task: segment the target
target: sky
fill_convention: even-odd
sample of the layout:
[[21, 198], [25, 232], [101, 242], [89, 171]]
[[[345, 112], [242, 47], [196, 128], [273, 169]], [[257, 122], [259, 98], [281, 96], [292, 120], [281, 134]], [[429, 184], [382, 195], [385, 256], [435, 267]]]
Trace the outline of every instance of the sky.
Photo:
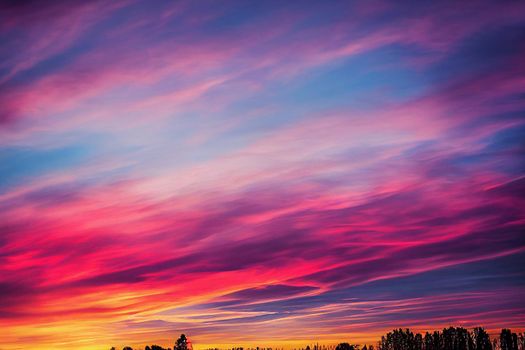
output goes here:
[[452, 326], [525, 329], [525, 3], [521, 1], [418, 2], [386, 1], [126, 1], [4, 1], [0, 6], [0, 307], [0, 349], [107, 349], [111, 346], [172, 345], [180, 333], [186, 333], [198, 350], [212, 346], [255, 345], [293, 347], [315, 342], [375, 343], [383, 333], [400, 326], [422, 331]]

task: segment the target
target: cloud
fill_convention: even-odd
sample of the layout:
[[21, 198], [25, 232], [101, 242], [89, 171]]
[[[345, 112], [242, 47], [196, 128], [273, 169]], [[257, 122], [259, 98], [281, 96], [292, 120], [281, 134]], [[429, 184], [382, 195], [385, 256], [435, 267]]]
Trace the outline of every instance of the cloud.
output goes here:
[[200, 348], [239, 345], [297, 346], [313, 341], [333, 343], [351, 336], [355, 343], [371, 342], [390, 327], [411, 326], [424, 330], [452, 324], [523, 327], [523, 265], [523, 193], [523, 48], [516, 44], [522, 36], [522, 4], [471, 3], [458, 6], [450, 3], [406, 5], [387, 3], [282, 4], [266, 3], [236, 6], [226, 3], [146, 4], [138, 0], [104, 8], [97, 2], [81, 5], [59, 3], [42, 9], [31, 3], [4, 8], [0, 36], [8, 43], [1, 48], [0, 74], [0, 134], [0, 326], [8, 332], [0, 347], [13, 348], [30, 342], [42, 348], [89, 348], [96, 344], [143, 346], [145, 342], [168, 343], [176, 332], [187, 332]]

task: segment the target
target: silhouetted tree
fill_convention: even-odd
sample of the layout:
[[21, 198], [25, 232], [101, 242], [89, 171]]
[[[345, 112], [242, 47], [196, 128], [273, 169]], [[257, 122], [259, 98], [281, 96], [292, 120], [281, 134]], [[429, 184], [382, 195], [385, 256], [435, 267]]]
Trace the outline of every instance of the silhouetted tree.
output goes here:
[[518, 350], [518, 340], [517, 335], [516, 333], [512, 333], [510, 329], [502, 329], [500, 336], [500, 344], [501, 350]]
[[127, 346], [126, 346], [122, 349], [125, 350], [133, 350], [131, 347]]
[[525, 334], [523, 333], [519, 333], [518, 336], [518, 350], [525, 350]]
[[422, 335], [419, 333], [417, 333], [414, 337], [414, 350], [423, 350], [424, 348], [424, 344]]
[[187, 337], [184, 335], [186, 334], [181, 334], [181, 336], [177, 340], [174, 346], [174, 350], [188, 350], [187, 341], [188, 343]]
[[396, 329], [391, 332], [387, 333], [387, 335], [382, 337], [379, 343], [379, 350], [416, 350], [416, 343], [420, 343], [421, 347], [423, 342], [420, 335], [417, 340], [413, 333], [408, 329], [403, 329], [399, 328], [401, 329]]
[[474, 349], [477, 350], [492, 350], [492, 345], [490, 341], [490, 338], [487, 332], [481, 327], [476, 327], [473, 332], [474, 342]]
[[471, 338], [469, 332], [465, 328], [459, 327], [450, 327], [443, 330], [443, 343], [444, 349], [457, 350], [468, 350], [473, 346]]
[[525, 350], [525, 334], [523, 333], [519, 333], [518, 336], [518, 350]]

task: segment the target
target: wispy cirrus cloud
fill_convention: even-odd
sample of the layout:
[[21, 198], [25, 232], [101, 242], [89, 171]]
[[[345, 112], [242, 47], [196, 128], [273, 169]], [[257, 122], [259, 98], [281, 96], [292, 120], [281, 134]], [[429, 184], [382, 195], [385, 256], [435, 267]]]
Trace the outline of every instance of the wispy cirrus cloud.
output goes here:
[[161, 3], [126, 2], [108, 7], [96, 2], [82, 5], [59, 4], [43, 8], [33, 4], [5, 8], [0, 37], [8, 39], [1, 51], [0, 96], [0, 325], [8, 331], [0, 346], [15, 349], [30, 343], [46, 348], [91, 348], [95, 345], [165, 343], [178, 331], [189, 332], [197, 346], [261, 343], [295, 345], [315, 340], [333, 342], [352, 336], [356, 342], [370, 342], [390, 327], [411, 326], [424, 330], [457, 323], [469, 326], [484, 324], [491, 330], [504, 326], [523, 328], [523, 274], [520, 268], [525, 251], [523, 236], [523, 89], [522, 4], [451, 3], [407, 5], [384, 2], [319, 4]]

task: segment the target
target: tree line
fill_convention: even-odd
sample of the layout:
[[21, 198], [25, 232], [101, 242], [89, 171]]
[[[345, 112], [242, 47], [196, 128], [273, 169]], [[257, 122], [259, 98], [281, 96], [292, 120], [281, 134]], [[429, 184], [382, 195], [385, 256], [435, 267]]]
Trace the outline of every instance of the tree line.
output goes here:
[[[481, 327], [474, 328], [472, 331], [462, 327], [448, 327], [441, 331], [427, 332], [424, 335], [420, 333], [414, 333], [408, 329], [396, 329], [382, 336], [377, 346], [377, 350], [525, 350], [525, 337], [523, 333], [516, 334], [509, 329], [502, 329], [498, 337], [491, 339], [489, 334]], [[337, 345], [336, 350], [359, 350], [359, 346], [346, 343]], [[375, 350], [372, 345], [368, 346], [366, 345], [360, 350]]]
[[[474, 328], [472, 331], [462, 327], [448, 327], [441, 331], [427, 332], [424, 334], [418, 333], [414, 333], [408, 329], [396, 329], [382, 336], [376, 347], [372, 345], [365, 345], [361, 346], [357, 344], [343, 343], [338, 344], [335, 348], [332, 346], [323, 346], [315, 345], [311, 348], [310, 346], [299, 350], [525, 350], [525, 335], [522, 333], [517, 334], [506, 328], [501, 330], [500, 334], [492, 339], [488, 333], [481, 327]], [[192, 350], [191, 344], [183, 333], [177, 340], [173, 346], [173, 350]], [[171, 348], [164, 348], [158, 345], [146, 346], [144, 350], [171, 350]], [[230, 350], [245, 350], [241, 346]], [[122, 350], [133, 350], [131, 347], [127, 346]], [[259, 348], [247, 350], [261, 350]], [[267, 347], [265, 350], [272, 349]], [[116, 350], [114, 347], [110, 350]]]

